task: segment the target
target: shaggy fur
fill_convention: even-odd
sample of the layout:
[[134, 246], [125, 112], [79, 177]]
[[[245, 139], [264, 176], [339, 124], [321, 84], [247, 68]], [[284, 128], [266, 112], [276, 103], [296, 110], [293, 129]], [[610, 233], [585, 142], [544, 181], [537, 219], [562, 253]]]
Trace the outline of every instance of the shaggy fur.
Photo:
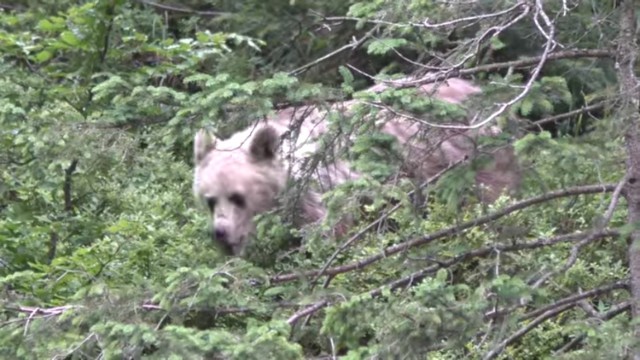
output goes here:
[[[318, 139], [328, 131], [327, 111], [315, 107], [285, 108], [266, 122], [260, 122], [223, 140], [212, 138], [203, 129], [197, 133], [194, 143], [195, 174], [194, 179], [194, 193], [208, 204], [211, 212], [213, 226], [212, 237], [234, 255], [241, 255], [249, 237], [255, 230], [253, 217], [274, 208], [280, 195], [291, 180], [301, 179], [305, 176], [303, 164], [318, 150]], [[472, 131], [425, 129], [423, 125], [394, 115], [383, 109], [376, 119], [381, 131], [396, 137], [403, 150], [404, 172], [420, 181], [426, 180], [452, 164], [472, 155], [475, 151], [474, 139], [479, 135], [495, 135], [500, 131], [493, 127]], [[503, 192], [515, 189], [519, 183], [519, 172], [512, 148], [503, 148], [492, 154], [494, 160], [491, 166], [477, 172], [476, 180], [483, 190], [481, 194], [483, 201], [492, 202]], [[480, 89], [467, 81], [460, 79], [450, 79], [445, 83], [424, 85], [420, 89], [425, 95], [456, 104], [461, 103], [470, 96], [479, 93]], [[336, 160], [326, 166], [317, 166], [312, 175], [319, 184], [322, 191], [359, 176], [344, 161]], [[320, 200], [320, 193], [307, 189], [300, 202], [300, 225], [321, 220], [325, 215], [325, 210]], [[348, 114], [358, 100], [354, 100], [332, 105], [330, 110]], [[377, 92], [384, 91], [386, 85], [375, 85], [368, 90]]]

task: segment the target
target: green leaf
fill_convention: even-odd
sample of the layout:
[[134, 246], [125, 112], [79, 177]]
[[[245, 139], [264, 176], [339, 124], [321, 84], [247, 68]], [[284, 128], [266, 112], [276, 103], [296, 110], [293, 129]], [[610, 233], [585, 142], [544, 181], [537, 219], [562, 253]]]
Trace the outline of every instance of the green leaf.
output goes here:
[[500, 50], [506, 47], [507, 45], [503, 42], [496, 36], [492, 36], [490, 39], [490, 43], [491, 49], [496, 50]]
[[46, 50], [43, 50], [35, 55], [35, 58], [37, 62], [41, 63], [46, 61], [50, 59], [53, 55], [50, 51]]
[[284, 293], [288, 290], [287, 289], [286, 287], [280, 287], [282, 286], [278, 287], [274, 287], [270, 288], [264, 292], [264, 296], [269, 296], [271, 297], [279, 295]]
[[57, 29], [57, 26], [56, 26], [51, 22], [47, 19], [43, 19], [38, 22], [37, 28], [44, 31], [53, 31]]
[[61, 33], [60, 38], [66, 43], [73, 46], [77, 46], [80, 44], [80, 40], [71, 32], [70, 31], [66, 31]]
[[525, 117], [530, 115], [532, 111], [534, 106], [534, 102], [531, 99], [527, 98], [523, 100], [520, 106], [520, 109], [523, 117], [524, 115]]
[[400, 38], [388, 38], [384, 39], [378, 39], [370, 42], [367, 48], [367, 53], [374, 55], [383, 55], [395, 48], [402, 46], [407, 44], [407, 40]]

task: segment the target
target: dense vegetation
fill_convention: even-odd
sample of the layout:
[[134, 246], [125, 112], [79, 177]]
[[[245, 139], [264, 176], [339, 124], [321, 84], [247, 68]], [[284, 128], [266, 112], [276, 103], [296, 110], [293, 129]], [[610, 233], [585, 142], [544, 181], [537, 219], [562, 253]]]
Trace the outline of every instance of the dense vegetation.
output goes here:
[[[635, 350], [634, 300], [640, 297], [639, 255], [633, 256], [640, 202], [635, 196], [637, 121], [638, 92], [635, 83], [635, 9], [632, 1], [502, 1], [446, 2], [427, 0], [228, 1], [18, 0], [0, 4], [0, 355], [7, 359], [457, 359], [622, 358]], [[415, 183], [385, 181], [395, 168], [386, 152], [388, 139], [363, 130], [347, 156], [368, 176], [324, 194], [332, 214], [322, 226], [329, 227], [340, 210], [359, 214], [350, 238], [326, 242], [315, 228], [297, 230], [289, 224], [286, 209], [260, 217], [257, 237], [244, 258], [223, 256], [209, 240], [207, 212], [192, 196], [192, 149], [194, 132], [203, 127], [225, 135], [284, 106], [365, 98], [441, 122], [462, 112], [456, 105], [424, 106], [410, 89], [391, 90], [375, 96], [358, 92], [375, 82], [405, 74], [429, 74], [432, 81], [455, 75], [475, 80], [485, 92], [471, 107], [504, 131], [500, 137], [486, 140], [486, 146], [514, 146], [524, 173], [519, 194], [487, 205], [474, 200], [470, 185], [476, 162], [462, 163], [419, 191], [428, 199], [424, 208], [414, 206]], [[375, 108], [362, 107], [349, 121], [357, 132]], [[362, 207], [356, 200], [363, 193], [375, 201]]]

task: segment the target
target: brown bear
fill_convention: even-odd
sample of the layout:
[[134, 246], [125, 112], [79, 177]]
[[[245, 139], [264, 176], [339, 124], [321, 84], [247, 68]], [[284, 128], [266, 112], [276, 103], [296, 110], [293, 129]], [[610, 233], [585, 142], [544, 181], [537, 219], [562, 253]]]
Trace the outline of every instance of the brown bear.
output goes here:
[[[202, 129], [197, 133], [194, 140], [194, 194], [207, 204], [212, 217], [212, 237], [233, 255], [241, 255], [255, 227], [253, 217], [274, 208], [281, 194], [293, 180], [300, 180], [307, 174], [305, 165], [319, 149], [319, 138], [328, 131], [327, 111], [348, 113], [359, 100], [351, 100], [332, 105], [329, 110], [311, 106], [281, 109], [270, 120], [258, 122], [224, 140], [214, 138]], [[382, 132], [395, 136], [403, 151], [406, 174], [423, 181], [433, 176], [450, 165], [472, 155], [476, 148], [474, 140], [478, 135], [500, 133], [494, 126], [473, 130], [431, 129], [425, 133], [425, 125], [388, 110], [381, 110], [374, 119]], [[334, 159], [329, 165], [316, 167], [312, 174], [319, 186], [316, 190], [306, 189], [300, 201], [300, 223], [312, 223], [321, 220], [326, 214], [320, 194], [336, 185], [360, 176], [343, 161]], [[475, 173], [477, 182], [484, 190], [481, 194], [483, 201], [492, 202], [503, 192], [515, 190], [519, 182], [519, 171], [512, 148], [506, 147], [493, 154], [493, 164]], [[453, 78], [439, 84], [429, 84], [419, 87], [422, 93], [450, 103], [459, 104], [472, 95], [480, 93], [480, 89], [466, 80]], [[387, 85], [376, 85], [367, 90], [378, 92], [385, 90]]]

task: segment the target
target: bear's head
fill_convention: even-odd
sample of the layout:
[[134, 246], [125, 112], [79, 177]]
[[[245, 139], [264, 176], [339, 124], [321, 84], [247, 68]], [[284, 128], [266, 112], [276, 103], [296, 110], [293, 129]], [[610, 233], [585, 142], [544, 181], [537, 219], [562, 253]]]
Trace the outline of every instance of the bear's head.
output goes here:
[[216, 139], [203, 130], [198, 132], [194, 140], [194, 160], [195, 164], [194, 189], [195, 196], [206, 204], [210, 212], [212, 223], [211, 236], [224, 250], [234, 255], [241, 255], [250, 235], [255, 229], [254, 216], [272, 209], [276, 204], [277, 195], [285, 188], [287, 180], [287, 171], [277, 155], [281, 137], [274, 128], [264, 123], [247, 131], [238, 133], [226, 140]]

